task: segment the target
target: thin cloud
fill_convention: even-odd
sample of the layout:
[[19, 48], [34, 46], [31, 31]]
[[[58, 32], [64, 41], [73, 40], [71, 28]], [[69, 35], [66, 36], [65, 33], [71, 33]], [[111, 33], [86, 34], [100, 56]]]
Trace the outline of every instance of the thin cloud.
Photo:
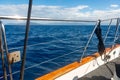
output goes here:
[[120, 6], [116, 4], [111, 4], [110, 7], [113, 8], [118, 8]]

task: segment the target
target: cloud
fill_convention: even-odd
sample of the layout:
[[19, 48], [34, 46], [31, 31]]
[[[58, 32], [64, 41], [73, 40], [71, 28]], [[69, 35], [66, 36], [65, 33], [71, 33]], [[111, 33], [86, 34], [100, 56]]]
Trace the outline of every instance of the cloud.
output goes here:
[[120, 16], [120, 9], [115, 9], [117, 10], [94, 10], [91, 14], [91, 16], [95, 17], [97, 19], [98, 18], [99, 19], [103, 19], [114, 18], [115, 17], [116, 18]]
[[[87, 20], [92, 20], [103, 19], [116, 17], [120, 17], [120, 9], [116, 9], [102, 10], [92, 10], [94, 9], [90, 10], [92, 9], [87, 5], [80, 5], [73, 7], [69, 7], [55, 6], [39, 5], [33, 5], [32, 14], [33, 17], [47, 18], [62, 19], [67, 19], [82, 20], [80, 19]], [[25, 16], [27, 15], [27, 5], [0, 5], [0, 16], [12, 16], [16, 15]], [[110, 6], [112, 7], [114, 6], [115, 8], [115, 5]], [[117, 8], [117, 5], [116, 6]]]
[[[39, 5], [41, 6], [37, 5], [35, 6], [33, 6], [32, 12], [32, 16], [45, 17], [50, 17], [54, 18], [56, 15], [56, 17], [60, 16], [60, 18], [62, 14], [65, 18], [65, 15], [67, 18], [67, 15], [71, 13], [71, 17], [75, 12], [75, 14], [79, 12], [79, 11], [84, 9], [89, 7], [85, 5], [83, 5], [70, 8], [66, 8], [59, 6], [51, 6]], [[9, 16], [17, 15], [26, 16], [27, 12], [27, 5], [0, 5], [0, 15], [11, 15]]]
[[5, 15], [8, 16], [9, 15], [13, 16], [14, 15], [20, 15], [25, 16], [27, 12], [27, 5], [0, 5], [0, 16], [3, 15], [1, 16]]
[[81, 13], [80, 14], [78, 13], [83, 11], [80, 11], [89, 7], [85, 5], [81, 5], [83, 6], [78, 6], [69, 8], [65, 8], [60, 6], [33, 6], [33, 15], [31, 16], [37, 16], [51, 18], [63, 19], [67, 19], [74, 18], [76, 16], [84, 15]]
[[110, 7], [113, 8], [118, 8], [120, 6], [116, 4], [111, 4]]

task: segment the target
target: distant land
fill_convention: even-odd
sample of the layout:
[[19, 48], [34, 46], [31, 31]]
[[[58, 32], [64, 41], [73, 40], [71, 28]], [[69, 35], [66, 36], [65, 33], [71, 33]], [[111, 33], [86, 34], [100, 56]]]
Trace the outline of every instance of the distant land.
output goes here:
[[[4, 25], [26, 25], [26, 22], [22, 22], [10, 23], [9, 22]], [[32, 22], [29, 24], [34, 25], [40, 25], [42, 24]]]
[[[31, 22], [30, 25], [95, 25], [95, 23], [86, 23], [80, 22], [82, 23], [76, 22]], [[4, 24], [7, 25], [26, 25], [26, 22], [15, 22], [17, 23], [13, 22], [15, 23], [11, 22], [8, 22]]]
[[[97, 23], [95, 22], [88, 23], [82, 22], [45, 22], [41, 21], [43, 22], [39, 21], [41, 22], [31, 22], [30, 25], [95, 25]], [[25, 20], [24, 22], [15, 22], [17, 23], [13, 22], [9, 22], [3, 24], [7, 25], [26, 25], [26, 24]], [[110, 23], [102, 23], [102, 25], [108, 25]], [[116, 23], [114, 23], [111, 25], [116, 25]]]

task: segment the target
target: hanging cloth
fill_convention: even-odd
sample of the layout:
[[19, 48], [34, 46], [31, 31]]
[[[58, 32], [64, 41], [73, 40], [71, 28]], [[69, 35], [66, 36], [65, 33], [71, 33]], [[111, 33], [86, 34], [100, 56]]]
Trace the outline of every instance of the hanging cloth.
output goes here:
[[101, 21], [99, 19], [98, 25], [95, 31], [95, 33], [99, 41], [98, 42], [98, 51], [101, 56], [104, 52], [105, 50], [104, 42], [103, 44], [103, 42], [101, 29], [100, 25]]

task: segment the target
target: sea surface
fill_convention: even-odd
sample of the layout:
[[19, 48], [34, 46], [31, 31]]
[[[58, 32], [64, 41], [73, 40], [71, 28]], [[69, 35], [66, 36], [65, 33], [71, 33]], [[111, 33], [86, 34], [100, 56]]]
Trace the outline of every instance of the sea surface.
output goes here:
[[[93, 29], [94, 29], [94, 25], [31, 25], [29, 35], [27, 50], [27, 54], [25, 66], [25, 74], [24, 79], [27, 80], [33, 80], [38, 77], [55, 70], [66, 65], [75, 61], [79, 61], [83, 52], [85, 46], [91, 34]], [[23, 53], [23, 48], [25, 33], [25, 26], [23, 25], [5, 25], [6, 35], [9, 53], [16, 51], [20, 51], [21, 53], [21, 58]], [[97, 52], [97, 45], [98, 41], [96, 35], [94, 34], [86, 51], [84, 56], [86, 56], [94, 53]], [[108, 35], [108, 37], [105, 42], [105, 47], [109, 47], [113, 44], [114, 44], [113, 40], [114, 40], [113, 36], [115, 35], [115, 28], [116, 27], [112, 26]], [[19, 62], [12, 64], [12, 67], [14, 80], [18, 80], [19, 78], [20, 72], [19, 72], [21, 64], [21, 62]], [[108, 26], [102, 26], [102, 33], [103, 41], [108, 28]], [[3, 77], [2, 66], [1, 67], [0, 65], [0, 80], [4, 80], [3, 79], [2, 75]], [[0, 59], [0, 64], [2, 65], [1, 62], [1, 60]], [[5, 63], [7, 64], [7, 62]], [[7, 65], [5, 66], [7, 67]], [[8, 76], [9, 78], [9, 75]]]

